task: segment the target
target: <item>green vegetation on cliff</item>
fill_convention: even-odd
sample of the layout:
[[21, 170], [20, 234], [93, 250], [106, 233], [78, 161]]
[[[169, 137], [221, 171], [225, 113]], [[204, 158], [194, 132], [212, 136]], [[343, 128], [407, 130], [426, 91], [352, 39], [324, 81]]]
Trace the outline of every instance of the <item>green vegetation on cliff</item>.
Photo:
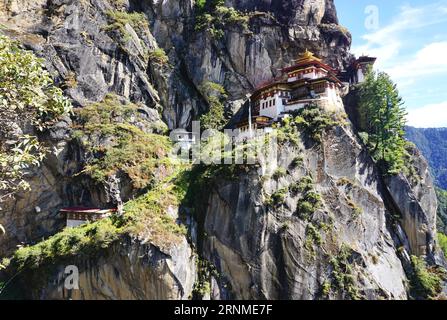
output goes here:
[[422, 257], [411, 256], [411, 260], [413, 268], [413, 274], [411, 278], [411, 283], [412, 291], [416, 298], [429, 299], [434, 299], [441, 293], [442, 289], [442, 283], [446, 275], [444, 270], [440, 268], [433, 266], [427, 266], [427, 264]]
[[225, 103], [228, 96], [224, 88], [220, 84], [208, 81], [202, 84], [199, 89], [205, 99], [208, 103], [210, 107], [207, 113], [203, 114], [200, 118], [201, 126], [203, 130], [211, 129], [218, 130], [222, 130], [228, 122], [228, 117], [225, 113], [224, 103]]
[[148, 56], [150, 60], [162, 65], [164, 65], [168, 63], [169, 61], [169, 59], [165, 51], [161, 48], [157, 48], [150, 51], [149, 52]]
[[223, 38], [225, 34], [224, 30], [227, 25], [241, 27], [244, 32], [248, 32], [249, 28], [248, 24], [251, 17], [231, 7], [225, 7], [225, 0], [198, 0], [195, 8], [196, 22], [195, 28], [198, 32], [204, 30], [209, 32], [213, 38], [218, 39]]
[[277, 125], [277, 138], [280, 143], [287, 141], [297, 145], [299, 141], [299, 135], [301, 131], [317, 143], [321, 143], [324, 132], [336, 126], [341, 126], [345, 124], [346, 114], [342, 114], [326, 112], [317, 105], [316, 104], [312, 104], [293, 113], [293, 117], [285, 118], [280, 125]]
[[123, 230], [119, 227], [110, 219], [105, 219], [100, 221], [75, 228], [68, 228], [44, 241], [35, 245], [23, 247], [16, 251], [11, 261], [20, 269], [25, 268], [37, 268], [42, 265], [56, 262], [58, 260], [72, 256], [84, 255], [88, 256], [108, 246], [119, 238]]
[[11, 260], [13, 266], [18, 269], [27, 268], [35, 268], [68, 258], [83, 255], [89, 257], [101, 250], [106, 248], [126, 235], [150, 242], [163, 249], [168, 249], [177, 243], [186, 233], [185, 227], [177, 223], [173, 217], [169, 215], [169, 210], [176, 210], [185, 197], [185, 193], [177, 180], [188, 168], [180, 166], [178, 171], [174, 174], [145, 194], [124, 204], [124, 216], [115, 216], [74, 228], [67, 228], [46, 240], [35, 245], [23, 247], [16, 251]]
[[441, 249], [446, 257], [447, 257], [447, 235], [443, 233], [439, 232], [437, 235], [438, 244]]
[[173, 172], [172, 160], [167, 156], [172, 148], [168, 137], [146, 132], [160, 129], [161, 125], [156, 123], [150, 128], [144, 127], [145, 122], [139, 119], [138, 106], [131, 103], [122, 103], [115, 95], [109, 95], [101, 102], [76, 110], [78, 118], [75, 135], [82, 143], [87, 152], [92, 156], [87, 161], [84, 172], [99, 182], [105, 182], [108, 178], [121, 172], [127, 175], [132, 182], [134, 188], [141, 189], [152, 186]]
[[162, 183], [144, 195], [134, 200], [128, 202], [125, 206], [125, 219], [131, 221], [126, 223], [127, 226], [126, 231], [132, 235], [143, 240], [149, 239], [154, 244], [162, 248], [169, 248], [170, 245], [180, 240], [179, 236], [186, 235], [186, 228], [182, 225], [177, 224], [174, 218], [169, 215], [170, 209], [176, 214], [181, 203], [186, 195], [181, 186], [175, 179], [185, 172], [180, 169], [171, 179], [168, 183]]
[[[343, 244], [340, 249], [337, 255], [333, 256], [330, 260], [330, 263], [332, 267], [331, 278], [333, 283], [332, 287], [342, 293], [346, 293], [348, 297], [353, 300], [361, 299], [361, 296], [356, 286], [353, 265], [351, 262], [353, 251], [349, 246]], [[324, 291], [328, 292], [330, 287], [326, 284]]]
[[314, 188], [314, 182], [312, 176], [306, 176], [301, 179], [297, 185], [292, 185], [291, 188], [292, 190], [296, 190], [302, 194], [302, 197], [298, 201], [296, 214], [303, 220], [307, 220], [311, 219], [312, 215], [320, 208], [322, 204], [321, 195], [316, 192]]
[[53, 85], [53, 81], [50, 75], [44, 68], [43, 60], [39, 59], [31, 52], [22, 49], [18, 43], [0, 34], [0, 138], [2, 142], [0, 146], [0, 202], [6, 198], [14, 195], [16, 191], [29, 189], [29, 184], [24, 178], [25, 174], [33, 167], [38, 166], [45, 156], [48, 150], [40, 143], [36, 135], [38, 131], [42, 131], [52, 125], [62, 116], [69, 113], [71, 109], [71, 104], [63, 95], [61, 90]]
[[107, 16], [109, 20], [109, 24], [103, 29], [106, 31], [118, 31], [125, 41], [128, 41], [131, 37], [128, 30], [126, 30], [126, 25], [128, 25], [137, 31], [143, 31], [149, 28], [148, 21], [145, 15], [141, 13], [135, 12], [130, 13], [128, 12], [116, 10], [107, 10]]

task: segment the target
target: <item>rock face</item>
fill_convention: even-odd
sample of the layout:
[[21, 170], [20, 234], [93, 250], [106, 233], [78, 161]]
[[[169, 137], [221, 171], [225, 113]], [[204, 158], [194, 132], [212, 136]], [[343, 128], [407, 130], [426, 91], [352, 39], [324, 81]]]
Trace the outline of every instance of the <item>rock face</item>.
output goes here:
[[387, 177], [385, 181], [393, 201], [397, 206], [401, 215], [401, 224], [409, 240], [410, 252], [418, 256], [426, 256], [434, 260], [435, 252], [435, 242], [436, 218], [437, 204], [436, 195], [427, 162], [416, 149], [412, 159], [416, 159], [413, 163], [418, 172], [419, 178], [415, 180], [407, 177], [403, 174]]
[[[337, 255], [340, 246], [347, 246], [352, 249], [350, 258], [354, 266], [352, 275], [360, 294], [369, 299], [405, 299], [407, 295], [404, 282], [406, 277], [396, 252], [397, 246], [393, 241], [393, 233], [389, 220], [389, 214], [381, 194], [380, 176], [349, 128], [338, 127], [323, 137], [323, 143], [319, 148], [314, 145], [309, 148], [302, 147], [302, 152], [285, 146], [279, 153], [278, 167], [287, 169], [289, 174], [279, 179], [262, 179], [258, 172], [252, 172], [235, 182], [220, 182], [210, 196], [210, 205], [206, 213], [204, 249], [206, 256], [224, 276], [221, 284], [230, 284], [232, 297], [238, 299], [323, 299], [322, 288], [324, 283], [330, 283], [333, 290], [329, 295], [333, 298], [346, 298], [346, 292], [338, 291], [331, 279], [334, 266], [329, 260]], [[315, 212], [311, 221], [305, 221], [297, 215], [297, 206], [302, 194], [294, 194], [290, 191], [293, 185], [309, 174], [314, 177], [315, 191], [321, 195], [323, 206]], [[266, 208], [265, 198], [288, 186], [289, 191], [279, 208]], [[323, 242], [308, 246], [310, 226], [320, 226], [326, 224], [331, 225], [330, 231], [319, 230]], [[292, 165], [293, 156], [303, 155], [303, 164], [295, 169]], [[273, 172], [277, 168], [263, 164], [261, 171]]]
[[2, 203], [0, 213], [0, 223], [7, 229], [6, 234], [2, 236], [0, 243], [0, 256], [7, 256], [15, 249], [18, 244], [36, 242], [60, 229], [64, 226], [65, 222], [62, 216], [60, 216], [58, 210], [66, 201], [63, 197], [65, 184], [68, 180], [66, 173], [70, 165], [68, 153], [68, 144], [67, 140], [70, 134], [69, 126], [70, 120], [66, 118], [66, 121], [61, 121], [49, 130], [44, 139], [47, 146], [55, 152], [50, 154], [42, 165], [31, 172], [27, 177], [30, 187], [33, 192], [22, 192]]
[[[368, 299], [407, 299], [406, 276], [401, 258], [414, 254], [438, 262], [435, 246], [435, 222], [436, 201], [426, 164], [415, 157], [421, 180], [414, 182], [403, 176], [397, 176], [384, 181], [354, 134], [351, 124], [336, 127], [324, 134], [321, 144], [315, 144], [302, 134], [299, 147], [286, 144], [281, 147], [279, 161], [262, 163], [258, 169], [239, 175], [238, 181], [219, 180], [209, 194], [203, 225], [197, 226], [208, 235], [196, 240], [196, 231], [189, 230], [193, 240], [165, 252], [152, 245], [126, 239], [91, 257], [81, 257], [55, 265], [44, 284], [37, 283], [30, 292], [32, 299], [186, 299], [191, 297], [194, 283], [201, 275], [192, 250], [200, 243], [198, 254], [214, 265], [219, 274], [210, 277], [211, 288], [210, 297], [216, 299], [333, 299], [362, 297]], [[162, 118], [169, 128], [187, 128], [208, 108], [200, 87], [206, 81], [224, 85], [229, 97], [227, 109], [235, 112], [254, 88], [273, 77], [307, 48], [337, 69], [351, 61], [349, 32], [339, 24], [333, 0], [227, 0], [225, 4], [243, 12], [248, 20], [247, 27], [234, 23], [225, 24], [222, 37], [214, 37], [209, 30], [196, 29], [195, 0], [134, 1], [78, 0], [6, 0], [0, 2], [0, 22], [3, 32], [19, 41], [42, 58], [58, 83], [79, 109], [101, 100], [110, 92], [125, 100], [142, 105], [150, 123]], [[32, 243], [57, 232], [64, 224], [57, 212], [62, 206], [78, 205], [87, 192], [90, 206], [107, 204], [106, 187], [76, 176], [82, 169], [86, 154], [72, 136], [72, 120], [66, 119], [40, 138], [57, 150], [29, 177], [34, 192], [18, 195], [16, 200], [4, 204], [0, 216], [0, 222], [7, 230], [0, 243], [0, 257], [9, 255], [18, 243]], [[290, 190], [308, 176], [312, 176], [312, 191], [321, 197], [321, 206], [309, 217], [300, 217], [297, 210], [304, 192]], [[64, 273], [66, 265], [77, 265], [80, 272], [80, 290], [64, 290]], [[265, 201], [287, 187], [283, 200], [273, 206]], [[136, 20], [117, 19], [113, 12], [140, 13]], [[284, 176], [271, 177], [279, 167], [288, 171]], [[400, 221], [393, 220], [391, 215], [400, 213]], [[127, 200], [135, 195], [131, 192], [126, 192]], [[160, 48], [164, 49], [166, 56], [160, 57]], [[300, 165], [292, 164], [301, 156]]]
[[275, 1], [270, 0], [264, 1], [234, 0], [236, 1], [226, 1], [227, 4], [235, 7], [241, 10], [254, 11], [259, 10], [273, 13], [280, 22], [287, 25], [300, 25], [304, 26], [313, 24], [326, 23], [338, 23], [338, 20], [335, 7], [333, 1], [321, 0], [310, 0], [288, 1], [285, 0]]
[[[224, 84], [233, 100], [242, 98], [260, 84], [278, 75], [280, 69], [289, 64], [306, 48], [314, 52], [336, 67], [342, 66], [344, 62], [350, 58], [349, 49], [351, 40], [349, 33], [343, 32], [341, 27], [336, 24], [335, 10], [333, 6], [327, 5], [325, 1], [227, 1], [228, 5], [232, 5], [241, 10], [253, 11], [259, 10], [258, 14], [253, 16], [250, 20], [250, 33], [243, 32], [236, 26], [229, 25], [223, 38], [217, 41], [202, 33], [194, 33], [188, 40], [186, 63], [190, 77], [197, 86], [205, 80]], [[201, 51], [200, 55], [190, 54]]]
[[[101, 300], [115, 300], [119, 299], [134, 300], [187, 299], [191, 297], [192, 291], [196, 278], [195, 256], [186, 240], [174, 248], [168, 251], [163, 251], [149, 244], [142, 244], [126, 238], [94, 256], [87, 258], [83, 257], [70, 259], [56, 265], [49, 266], [46, 274], [29, 274], [18, 286], [24, 285], [29, 289], [25, 291], [30, 299], [44, 299]], [[74, 266], [78, 268], [79, 274], [79, 291], [65, 285], [71, 280], [67, 278], [71, 271], [66, 273], [67, 267]], [[26, 283], [33, 283], [32, 290]]]
[[[113, 92], [134, 103], [143, 103], [149, 108], [162, 109], [163, 118], [170, 128], [189, 127], [193, 119], [207, 109], [198, 87], [208, 80], [223, 84], [230, 95], [229, 107], [237, 109], [242, 98], [261, 82], [268, 80], [306, 48], [313, 50], [337, 67], [349, 58], [349, 35], [342, 33], [336, 22], [336, 14], [332, 1], [284, 1], [279, 4], [268, 4], [263, 1], [243, 1], [235, 3], [236, 8], [243, 10], [260, 10], [265, 12], [250, 19], [250, 34], [241, 33], [237, 26], [228, 26], [223, 39], [214, 39], [204, 31], [198, 32], [194, 30], [194, 0], [150, 1], [146, 2], [124, 1], [122, 6], [115, 7], [114, 2], [99, 0], [88, 2], [69, 0], [44, 0], [38, 1], [15, 0], [1, 2], [0, 19], [4, 33], [20, 41], [24, 46], [43, 58], [46, 66], [54, 75], [56, 83], [65, 88], [66, 95], [73, 99], [74, 106], [80, 107], [102, 100], [107, 93]], [[77, 205], [83, 189], [92, 189], [96, 199], [89, 205], [100, 205], [104, 196], [101, 187], [78, 179], [70, 178], [79, 171], [83, 156], [76, 144], [71, 143], [70, 123], [58, 124], [56, 141], [48, 140], [51, 145], [58, 144], [58, 156], [38, 169], [30, 179], [35, 191], [32, 198], [19, 195], [18, 200], [7, 204], [1, 219], [11, 232], [0, 245], [0, 252], [6, 256], [19, 242], [29, 243], [51, 234], [61, 226], [62, 220], [57, 214], [58, 209], [65, 205]], [[114, 10], [139, 10], [148, 17], [149, 26], [137, 27], [129, 23], [123, 25], [124, 31], [105, 31], [114, 21], [109, 15]], [[170, 64], [161, 65], [148, 58], [148, 53], [160, 46], [164, 48], [170, 60]], [[317, 13], [311, 18], [311, 11]]]

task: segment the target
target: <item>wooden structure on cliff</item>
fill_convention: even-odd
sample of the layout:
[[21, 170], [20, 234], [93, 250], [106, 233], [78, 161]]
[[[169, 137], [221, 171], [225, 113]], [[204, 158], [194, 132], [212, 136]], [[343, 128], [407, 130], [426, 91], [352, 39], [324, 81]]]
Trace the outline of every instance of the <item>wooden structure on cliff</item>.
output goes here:
[[60, 213], [66, 216], [66, 227], [76, 227], [86, 223], [91, 222], [97, 221], [110, 216], [110, 215], [118, 210], [114, 209], [101, 209], [97, 208], [75, 207], [71, 207], [67, 208], [60, 209]]

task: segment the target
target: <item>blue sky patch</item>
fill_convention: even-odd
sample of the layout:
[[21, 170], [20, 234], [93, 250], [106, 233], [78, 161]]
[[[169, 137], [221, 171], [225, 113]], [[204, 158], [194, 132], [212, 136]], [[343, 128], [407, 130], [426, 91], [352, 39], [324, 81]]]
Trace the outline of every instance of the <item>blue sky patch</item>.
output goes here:
[[420, 127], [447, 127], [447, 90], [446, 86], [447, 70], [447, 0], [425, 1], [418, 0], [410, 1], [395, 1], [335, 0], [340, 23], [345, 26], [351, 31], [353, 38], [352, 51], [357, 55], [366, 54], [378, 57], [376, 69], [389, 73], [397, 84], [409, 113], [408, 117], [409, 125]]

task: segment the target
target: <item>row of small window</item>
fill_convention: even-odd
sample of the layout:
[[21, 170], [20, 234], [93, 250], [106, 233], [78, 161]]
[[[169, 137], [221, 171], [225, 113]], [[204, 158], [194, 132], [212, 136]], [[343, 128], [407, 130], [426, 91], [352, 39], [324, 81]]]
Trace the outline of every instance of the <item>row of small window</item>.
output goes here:
[[303, 71], [295, 73], [289, 74], [289, 77], [295, 77], [302, 78], [305, 74], [309, 74], [313, 73], [318, 74], [324, 74], [324, 71], [320, 71], [317, 69], [311, 68], [313, 69], [307, 69]]
[[289, 98], [291, 97], [291, 93], [287, 91], [282, 91], [284, 92], [280, 92], [280, 97], [284, 97]]
[[[240, 128], [239, 129], [241, 133], [244, 133], [249, 131], [249, 126], [245, 126]], [[258, 127], [257, 124], [252, 124], [252, 128], [253, 132], [255, 129], [256, 131]]]
[[276, 105], [276, 99], [271, 99], [271, 100], [264, 102], [261, 104], [261, 108], [264, 109], [271, 107]]

